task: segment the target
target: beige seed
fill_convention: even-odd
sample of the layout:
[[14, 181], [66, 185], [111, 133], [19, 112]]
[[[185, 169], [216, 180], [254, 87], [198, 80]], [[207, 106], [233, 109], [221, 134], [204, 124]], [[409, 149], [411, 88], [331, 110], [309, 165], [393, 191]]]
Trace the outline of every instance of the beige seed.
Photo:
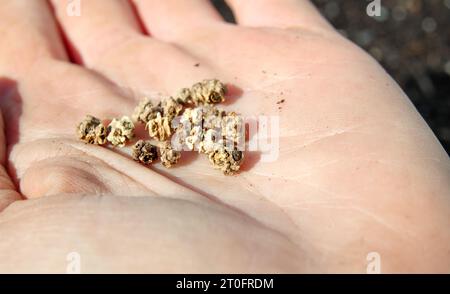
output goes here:
[[113, 146], [121, 147], [125, 146], [126, 142], [134, 137], [134, 125], [131, 119], [128, 116], [124, 116], [119, 119], [114, 118], [108, 126], [108, 134], [107, 139]]
[[170, 137], [172, 133], [171, 126], [170, 127], [171, 120], [167, 117], [162, 117], [160, 112], [156, 113], [156, 117], [152, 119], [147, 123], [146, 127], [148, 130], [150, 137], [152, 137], [158, 140], [159, 141], [165, 141], [170, 138]]

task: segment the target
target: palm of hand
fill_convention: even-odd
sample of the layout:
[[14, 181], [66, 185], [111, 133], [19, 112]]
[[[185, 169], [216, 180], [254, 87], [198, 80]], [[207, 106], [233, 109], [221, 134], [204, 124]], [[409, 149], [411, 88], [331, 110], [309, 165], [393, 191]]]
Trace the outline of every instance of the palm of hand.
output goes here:
[[[5, 114], [9, 140], [13, 142], [9, 160], [23, 196], [38, 199], [16, 203], [3, 212], [2, 219], [21, 218], [3, 230], [2, 235], [12, 241], [21, 243], [30, 229], [39, 228], [31, 243], [38, 242], [38, 246], [24, 246], [23, 253], [31, 250], [48, 259], [48, 271], [57, 271], [66, 261], [56, 254], [76, 250], [87, 260], [88, 271], [300, 271], [337, 270], [364, 271], [366, 253], [379, 250], [389, 258], [418, 234], [427, 247], [436, 242], [425, 229], [439, 221], [433, 219], [421, 227], [415, 217], [424, 207], [422, 201], [412, 202], [402, 196], [408, 193], [418, 198], [421, 192], [403, 187], [405, 181], [422, 181], [426, 191], [442, 192], [446, 185], [433, 187], [434, 182], [423, 178], [431, 161], [426, 154], [438, 146], [418, 151], [417, 144], [434, 139], [397, 87], [369, 57], [334, 32], [322, 30], [246, 28], [222, 24], [197, 30], [173, 44], [135, 35], [118, 37], [122, 44], [97, 52], [84, 60], [89, 69], [52, 59], [46, 59], [34, 65], [27, 76], [9, 91], [11, 111]], [[124, 152], [84, 144], [74, 139], [74, 126], [88, 113], [101, 117], [113, 117], [131, 113], [139, 98], [157, 93], [170, 94], [201, 79], [215, 77], [232, 84], [228, 108], [237, 110], [246, 117], [260, 115], [279, 116], [279, 156], [274, 162], [262, 162], [255, 152], [249, 152], [247, 165], [239, 176], [226, 177], [211, 168], [205, 158], [189, 155], [178, 167], [168, 170], [157, 164], [148, 169], [132, 161]], [[35, 260], [15, 260], [16, 268], [25, 267], [39, 270], [43, 264]], [[400, 263], [413, 262], [406, 259], [418, 248], [413, 245], [400, 258]], [[425, 208], [438, 209], [436, 199], [427, 199]], [[44, 231], [50, 225], [55, 225], [57, 233]], [[402, 267], [397, 263], [389, 263], [392, 271]], [[411, 153], [420, 159], [410, 166]], [[380, 242], [378, 235], [386, 236], [385, 242]], [[11, 114], [21, 114], [16, 121]]]

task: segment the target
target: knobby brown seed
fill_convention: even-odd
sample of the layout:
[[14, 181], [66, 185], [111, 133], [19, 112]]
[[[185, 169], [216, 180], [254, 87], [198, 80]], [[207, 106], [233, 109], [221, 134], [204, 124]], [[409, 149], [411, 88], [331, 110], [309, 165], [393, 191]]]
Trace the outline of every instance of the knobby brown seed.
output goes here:
[[194, 84], [191, 89], [191, 97], [192, 101], [195, 105], [204, 104], [214, 104], [223, 102], [225, 100], [226, 88], [223, 83], [216, 79], [212, 79], [210, 80], [205, 80], [201, 82]]
[[191, 92], [189, 88], [183, 88], [176, 94], [175, 98], [177, 102], [183, 105], [192, 103], [192, 101]]
[[179, 115], [183, 108], [181, 104], [171, 97], [170, 97], [163, 99], [160, 104], [163, 114], [163, 116], [167, 117], [170, 121], [174, 118]]
[[226, 175], [230, 175], [234, 174], [239, 170], [244, 158], [243, 152], [238, 150], [229, 151], [222, 147], [207, 154], [209, 159], [209, 160], [215, 169], [219, 169]]
[[133, 121], [138, 122], [145, 124], [151, 119], [156, 111], [157, 107], [156, 108], [148, 98], [144, 98], [138, 105], [135, 109], [134, 112], [132, 116]]
[[90, 144], [102, 145], [106, 143], [107, 131], [106, 127], [103, 125], [99, 119], [91, 115], [87, 115], [83, 121], [77, 126], [77, 134], [80, 140]]
[[151, 163], [157, 159], [158, 155], [157, 146], [153, 145], [148, 141], [140, 140], [138, 140], [134, 145], [132, 149], [132, 158], [136, 161], [140, 162], [146, 165]]
[[178, 163], [179, 160], [181, 156], [181, 152], [173, 149], [169, 142], [166, 142], [160, 145], [160, 155], [161, 163], [167, 168], [169, 168]]

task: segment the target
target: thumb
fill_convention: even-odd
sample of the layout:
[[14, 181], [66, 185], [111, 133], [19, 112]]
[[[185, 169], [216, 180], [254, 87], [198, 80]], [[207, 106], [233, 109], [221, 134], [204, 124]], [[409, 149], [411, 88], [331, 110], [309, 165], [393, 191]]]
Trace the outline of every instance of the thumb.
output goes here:
[[3, 117], [0, 109], [0, 212], [2, 212], [8, 205], [17, 200], [20, 200], [21, 198], [20, 194], [16, 191], [15, 187], [8, 174], [5, 167], [6, 163], [6, 148], [5, 127]]

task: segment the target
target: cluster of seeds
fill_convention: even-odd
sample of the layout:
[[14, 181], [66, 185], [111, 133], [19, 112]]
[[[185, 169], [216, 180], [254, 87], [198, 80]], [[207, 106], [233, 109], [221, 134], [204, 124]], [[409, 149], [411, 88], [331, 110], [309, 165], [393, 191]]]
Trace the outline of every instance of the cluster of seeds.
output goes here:
[[185, 150], [196, 151], [207, 155], [214, 168], [219, 169], [225, 174], [232, 174], [238, 171], [243, 161], [243, 152], [242, 152], [245, 135], [242, 118], [234, 112], [226, 112], [210, 105], [206, 105], [186, 109], [181, 118], [174, 136], [174, 141]]
[[126, 142], [134, 137], [134, 125], [129, 117], [125, 116], [119, 119], [113, 119], [110, 124], [106, 127], [99, 119], [88, 114], [83, 121], [77, 126], [77, 134], [80, 140], [84, 141], [85, 143], [99, 145], [103, 145], [109, 142], [113, 145], [119, 147], [125, 146]]
[[154, 144], [150, 141], [138, 140], [132, 148], [132, 159], [147, 165], [152, 163], [159, 158], [163, 166], [169, 168], [177, 164], [181, 156], [181, 150], [197, 151], [206, 155], [214, 168], [219, 169], [226, 175], [233, 174], [238, 171], [243, 161], [243, 153], [241, 147], [244, 137], [242, 118], [234, 112], [227, 112], [212, 106], [225, 100], [226, 86], [218, 80], [214, 79], [200, 82], [195, 84], [190, 88], [182, 88], [175, 97], [169, 97], [162, 99], [156, 106], [147, 98], [142, 100], [136, 108], [131, 118], [124, 116], [119, 119], [113, 119], [106, 128], [99, 119], [89, 115], [78, 125], [77, 130], [78, 137], [83, 141], [90, 144], [104, 145], [108, 142], [117, 147], [122, 147], [134, 137], [135, 123], [144, 124], [151, 138], [157, 142]]

